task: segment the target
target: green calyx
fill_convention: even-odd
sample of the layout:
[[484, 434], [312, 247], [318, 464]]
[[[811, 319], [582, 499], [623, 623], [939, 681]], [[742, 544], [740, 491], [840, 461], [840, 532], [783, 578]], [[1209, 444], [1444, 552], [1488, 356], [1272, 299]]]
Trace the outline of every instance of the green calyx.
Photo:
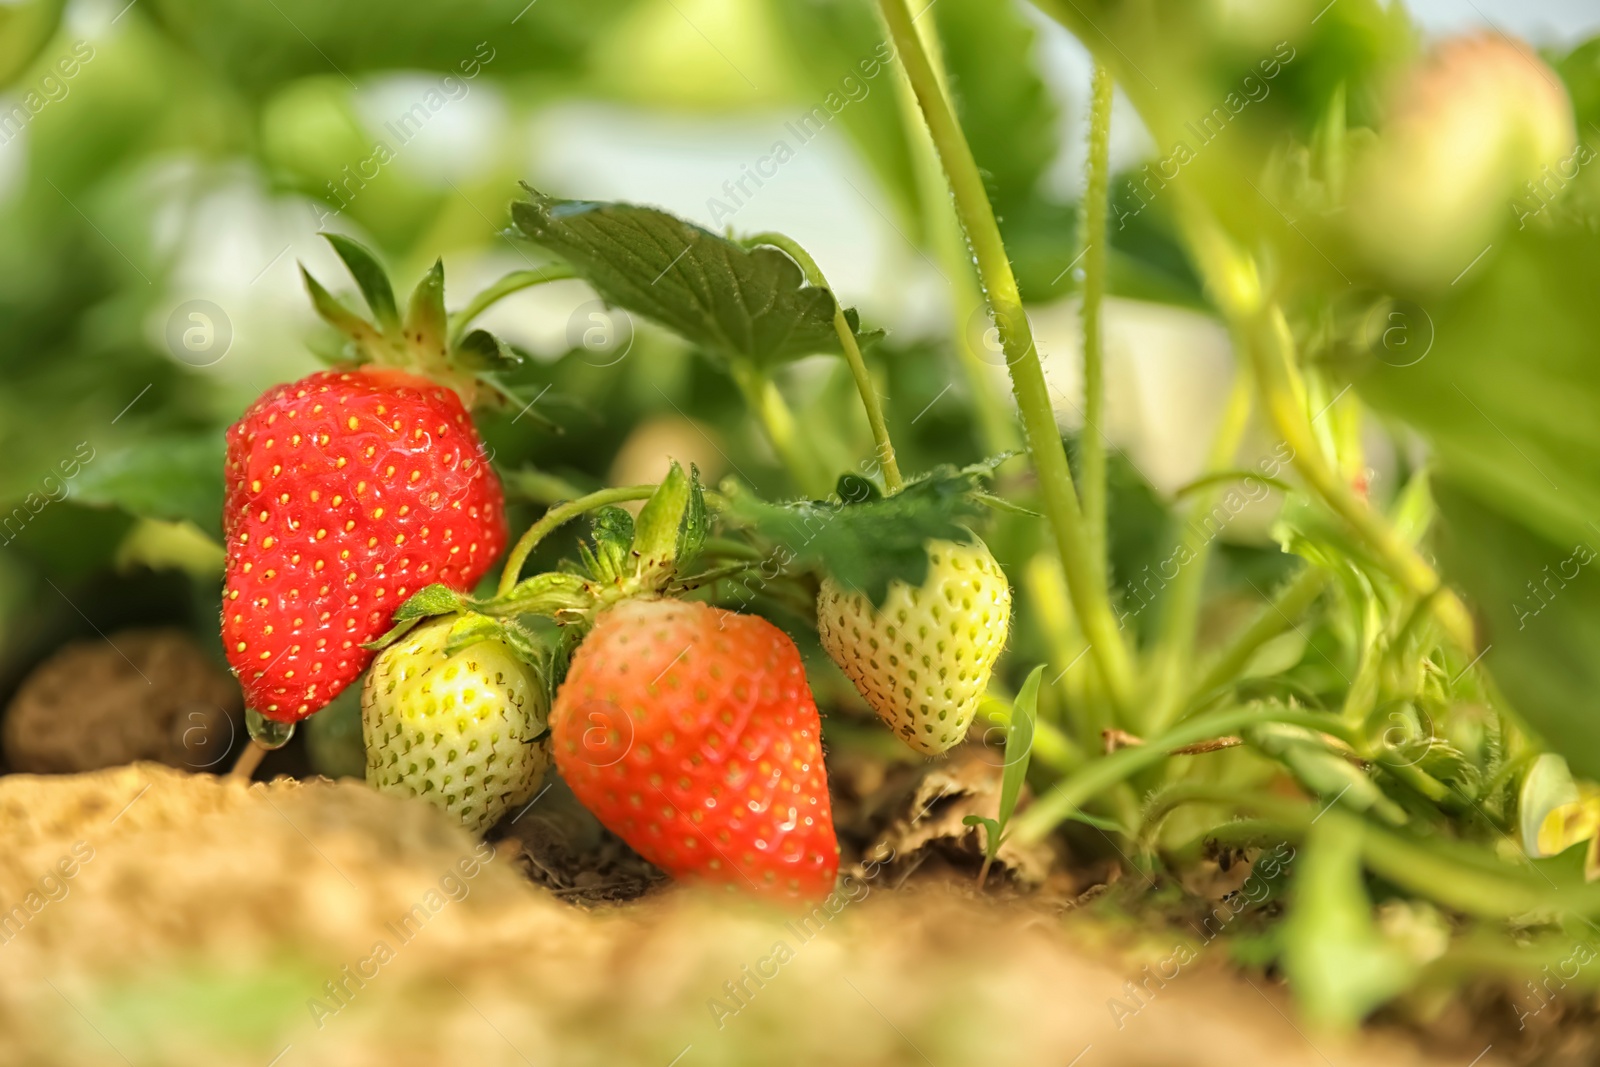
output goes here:
[[[318, 282], [302, 264], [301, 273], [317, 314], [345, 338], [333, 361], [340, 363], [367, 363], [411, 371], [454, 389], [469, 408], [484, 402], [522, 402], [500, 381], [500, 375], [519, 366], [522, 358], [488, 330], [467, 328], [470, 320], [503, 296], [534, 284], [572, 276], [569, 271], [554, 266], [543, 271], [520, 271], [494, 284], [454, 318], [445, 311], [443, 260], [437, 260], [415, 287], [402, 313], [387, 274], [372, 251], [341, 234], [322, 234], [347, 267], [372, 316], [364, 317]], [[536, 412], [529, 416], [544, 421]]]
[[582, 566], [509, 581], [493, 597], [475, 598], [436, 584], [417, 591], [393, 614], [394, 628], [366, 647], [376, 650], [389, 646], [422, 620], [455, 612], [461, 616], [451, 633], [452, 649], [492, 636], [502, 639], [531, 663], [547, 655], [542, 639], [520, 619], [527, 616], [546, 617], [562, 627], [584, 629], [601, 611], [622, 600], [681, 592], [680, 570], [700, 553], [710, 523], [704, 493], [696, 469], [687, 473], [674, 461], [665, 479], [651, 492], [637, 519], [609, 501], [605, 492], [555, 508], [526, 533], [513, 552], [511, 567], [517, 568], [545, 533], [561, 522], [587, 512], [593, 517], [590, 543], [578, 545]]

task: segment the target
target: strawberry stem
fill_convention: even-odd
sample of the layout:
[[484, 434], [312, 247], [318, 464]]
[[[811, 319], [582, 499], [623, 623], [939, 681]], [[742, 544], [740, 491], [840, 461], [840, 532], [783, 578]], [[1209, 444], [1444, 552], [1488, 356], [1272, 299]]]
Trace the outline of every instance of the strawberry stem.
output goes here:
[[1194, 682], [1187, 697], [1179, 708], [1180, 713], [1196, 706], [1215, 690], [1237, 678], [1256, 651], [1267, 642], [1293, 627], [1324, 591], [1332, 577], [1331, 571], [1312, 565], [1305, 565], [1214, 658], [1198, 681]]
[[249, 782], [255, 771], [259, 766], [270, 749], [253, 738], [237, 758], [230, 772], [229, 777]]
[[1291, 449], [1293, 466], [1316, 495], [1364, 541], [1395, 580], [1414, 596], [1431, 599], [1432, 608], [1449, 638], [1470, 654], [1477, 646], [1472, 618], [1456, 593], [1444, 587], [1434, 569], [1384, 516], [1355, 494], [1346, 480], [1331, 466], [1315, 434], [1297, 385], [1294, 361], [1295, 344], [1281, 306], [1264, 294], [1254, 260], [1236, 246], [1216, 221], [1190, 198], [1182, 197], [1178, 213], [1182, 233], [1206, 286], [1249, 358], [1262, 404], [1276, 432]]
[[549, 264], [537, 269], [517, 271], [508, 274], [474, 296], [464, 308], [449, 317], [448, 346], [453, 350], [473, 320], [506, 296], [530, 287], [548, 282], [572, 279], [578, 277], [577, 271], [565, 264]]
[[1109, 144], [1113, 87], [1110, 70], [1097, 60], [1093, 70], [1085, 190], [1081, 204], [1080, 236], [1083, 271], [1080, 314], [1082, 330], [1084, 393], [1084, 424], [1080, 440], [1080, 482], [1091, 557], [1099, 571], [1100, 584], [1106, 583], [1109, 568], [1106, 550], [1106, 441], [1103, 431], [1105, 399], [1102, 309], [1107, 273], [1107, 225], [1109, 173]]
[[[890, 494], [898, 492], [904, 484], [881, 404], [855, 335], [845, 315], [843, 306], [835, 294], [833, 323], [845, 357], [859, 392], [876, 447], [876, 453], [884, 471], [885, 484]], [[744, 243], [750, 246], [765, 244], [780, 249], [800, 265], [810, 285], [834, 293], [813, 258], [796, 242], [785, 235], [774, 232], [764, 232], [748, 238]]]
[[834, 488], [832, 481], [812, 452], [801, 445], [794, 415], [780, 391], [765, 370], [750, 360], [736, 359], [730, 362], [730, 371], [747, 404], [756, 415], [776, 453], [791, 477], [804, 494], [819, 498], [827, 496]]
[[1215, 737], [1232, 734], [1245, 726], [1271, 722], [1286, 723], [1333, 735], [1348, 743], [1356, 740], [1333, 716], [1296, 709], [1250, 705], [1227, 708], [1185, 720], [1162, 737], [1142, 745], [1121, 748], [1084, 766], [1081, 770], [1058, 783], [1015, 819], [1011, 830], [1019, 842], [1031, 845], [1047, 836], [1058, 823], [1072, 815], [1081, 804], [1139, 772], [1167, 759], [1178, 749]]
[[958, 215], [962, 220], [1001, 338], [1047, 516], [1053, 529], [1073, 604], [1113, 706], [1120, 712], [1131, 705], [1134, 687], [1132, 657], [1117, 624], [1106, 585], [1098, 580], [1091, 542], [1056, 421], [1052, 401], [1018, 287], [980, 171], [950, 103], [930, 63], [905, 0], [880, 0], [880, 7], [946, 173]]
[[553, 506], [538, 520], [527, 529], [512, 549], [502, 573], [496, 594], [503, 597], [516, 585], [528, 557], [544, 537], [569, 520], [587, 512], [608, 505], [648, 499], [656, 489], [656, 485], [636, 485], [602, 489], [571, 501]]

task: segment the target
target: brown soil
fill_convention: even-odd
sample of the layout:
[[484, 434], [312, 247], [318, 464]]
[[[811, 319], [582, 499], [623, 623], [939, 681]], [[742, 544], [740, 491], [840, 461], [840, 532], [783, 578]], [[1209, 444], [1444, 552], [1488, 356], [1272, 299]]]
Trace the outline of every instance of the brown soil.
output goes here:
[[[1141, 971], [1173, 955], [1160, 932], [1137, 954], [1111, 947], [1092, 925], [1028, 901], [975, 896], [968, 882], [918, 876], [894, 891], [883, 868], [860, 870], [828, 907], [801, 917], [765, 911], [736, 898], [659, 885], [631, 904], [576, 909], [567, 902], [582, 870], [553, 864], [546, 838], [562, 823], [519, 820], [496, 848], [481, 845], [428, 805], [379, 795], [354, 782], [288, 781], [251, 785], [144, 764], [72, 777], [0, 777], [0, 817], [8, 844], [0, 855], [0, 1063], [47, 1067], [107, 1064], [226, 1067], [560, 1063], [564, 1065], [839, 1064], [849, 1065], [1076, 1064], [1446, 1065], [1464, 1067], [1480, 1050], [1446, 1038], [1432, 1057], [1397, 1032], [1369, 1032], [1351, 1040], [1305, 1032], [1277, 984], [1237, 974], [1215, 948], [1201, 949], [1165, 983]], [[620, 852], [595, 874], [601, 883], [643, 877]], [[521, 860], [530, 839], [551, 890], [528, 880]], [[1478, 1067], [1505, 1062], [1489, 1049]]]
[[238, 686], [228, 673], [209, 659], [186, 632], [176, 629], [135, 629], [67, 645], [30, 673], [7, 709], [4, 726], [5, 753], [11, 770], [45, 773], [87, 771], [148, 759], [192, 770], [226, 769], [229, 750], [242, 735], [242, 701]]

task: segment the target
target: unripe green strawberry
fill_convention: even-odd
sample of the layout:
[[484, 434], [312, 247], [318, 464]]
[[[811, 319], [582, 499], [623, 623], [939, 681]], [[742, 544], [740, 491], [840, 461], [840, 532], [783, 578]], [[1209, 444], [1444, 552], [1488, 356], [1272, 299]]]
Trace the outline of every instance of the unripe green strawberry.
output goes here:
[[994, 664], [1006, 642], [1011, 608], [1011, 587], [998, 563], [981, 540], [968, 545], [934, 540], [927, 545], [929, 568], [922, 586], [914, 588], [899, 580], [891, 582], [884, 603], [876, 607], [862, 591], [845, 589], [830, 577], [823, 580], [818, 600], [818, 626], [821, 643], [873, 709], [909, 746], [926, 755], [939, 755], [964, 739], [985, 690]]
[[534, 795], [549, 765], [547, 720], [549, 699], [543, 681], [503, 640], [490, 637], [449, 654], [446, 645], [456, 616], [450, 614], [421, 624], [378, 655], [366, 679], [362, 697], [363, 734], [367, 755], [367, 782], [378, 790], [408, 796], [419, 796], [455, 815], [472, 831], [482, 831]]

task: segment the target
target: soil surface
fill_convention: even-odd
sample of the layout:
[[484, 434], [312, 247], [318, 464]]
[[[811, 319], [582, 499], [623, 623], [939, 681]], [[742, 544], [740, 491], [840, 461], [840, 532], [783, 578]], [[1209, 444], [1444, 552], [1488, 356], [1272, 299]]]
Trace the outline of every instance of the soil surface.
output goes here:
[[1351, 1039], [1306, 1032], [1277, 983], [1241, 974], [1212, 947], [1178, 963], [1158, 931], [1136, 955], [1073, 919], [1053, 893], [983, 895], [925, 863], [913, 878], [891, 863], [859, 865], [827, 904], [801, 916], [763, 910], [737, 898], [665, 885], [613, 840], [587, 839], [559, 814], [559, 793], [540, 799], [487, 846], [423, 803], [382, 796], [353, 781], [280, 781], [251, 785], [147, 763], [82, 775], [0, 777], [0, 816], [7, 838], [0, 874], [0, 1063], [60, 1067], [98, 1064], [245, 1067], [559, 1063], [565, 1065], [845, 1064], [956, 1067], [963, 1064], [1113, 1065], [1490, 1065], [1506, 1063], [1496, 1050], [1435, 1033], [1427, 1054], [1405, 1032], [1378, 1027]]

